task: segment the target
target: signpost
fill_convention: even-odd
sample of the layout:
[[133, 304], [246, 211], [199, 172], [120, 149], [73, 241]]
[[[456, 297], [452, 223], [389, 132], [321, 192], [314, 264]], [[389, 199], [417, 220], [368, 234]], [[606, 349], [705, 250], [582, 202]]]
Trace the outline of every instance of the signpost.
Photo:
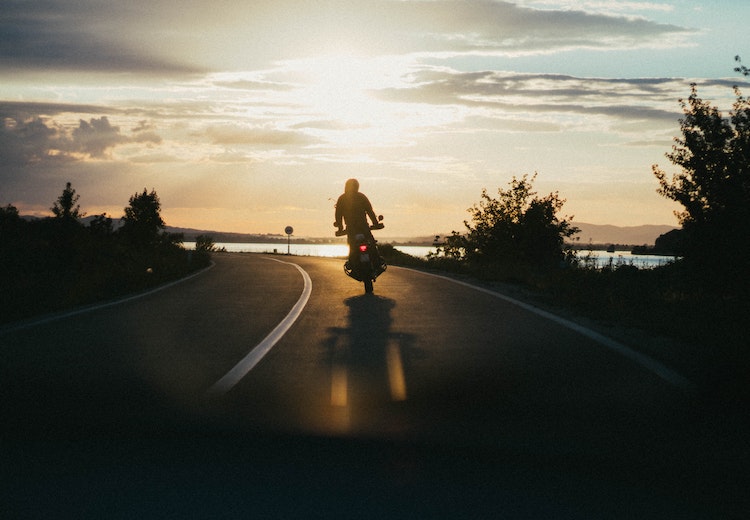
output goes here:
[[290, 239], [293, 232], [293, 227], [291, 226], [286, 226], [285, 231], [286, 235], [287, 233], [288, 243], [288, 249], [287, 254], [290, 255]]

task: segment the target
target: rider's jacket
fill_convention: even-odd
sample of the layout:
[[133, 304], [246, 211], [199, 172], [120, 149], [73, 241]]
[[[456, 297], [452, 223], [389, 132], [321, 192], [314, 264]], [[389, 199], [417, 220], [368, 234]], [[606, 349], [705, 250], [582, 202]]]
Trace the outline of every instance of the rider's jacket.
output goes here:
[[345, 223], [350, 241], [357, 234], [371, 235], [367, 218], [368, 214], [373, 223], [377, 222], [377, 218], [370, 202], [366, 196], [359, 192], [343, 193], [338, 199], [336, 204], [335, 221], [338, 227], [342, 222], [342, 218]]

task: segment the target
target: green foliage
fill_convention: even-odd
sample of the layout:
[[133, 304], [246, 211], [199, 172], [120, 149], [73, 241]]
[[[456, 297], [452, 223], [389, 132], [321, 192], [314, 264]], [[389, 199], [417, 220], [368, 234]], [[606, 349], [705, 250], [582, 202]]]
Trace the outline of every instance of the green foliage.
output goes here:
[[485, 189], [482, 193], [481, 201], [468, 210], [472, 214], [471, 222], [464, 221], [468, 233], [462, 235], [455, 231], [441, 243], [437, 241], [438, 254], [450, 259], [462, 261], [486, 271], [494, 271], [500, 276], [511, 276], [520, 271], [538, 271], [557, 267], [572, 259], [573, 253], [565, 246], [565, 240], [579, 231], [571, 223], [570, 217], [559, 218], [558, 214], [565, 202], [556, 192], [541, 198], [532, 190], [536, 177], [535, 173], [531, 179], [526, 175], [519, 179], [513, 177], [508, 190], [498, 189], [498, 198], [491, 197]]
[[692, 85], [691, 94], [687, 100], [680, 100], [685, 115], [680, 121], [681, 137], [676, 138], [672, 153], [666, 154], [667, 158], [682, 171], [670, 177], [655, 164], [652, 169], [659, 183], [658, 193], [681, 204], [685, 210], [676, 213], [685, 232], [682, 252], [687, 262], [704, 275], [702, 279], [711, 285], [722, 284], [741, 275], [746, 266], [750, 248], [750, 102], [735, 88], [736, 100], [728, 118], [723, 116], [719, 109], [699, 97], [696, 86]]

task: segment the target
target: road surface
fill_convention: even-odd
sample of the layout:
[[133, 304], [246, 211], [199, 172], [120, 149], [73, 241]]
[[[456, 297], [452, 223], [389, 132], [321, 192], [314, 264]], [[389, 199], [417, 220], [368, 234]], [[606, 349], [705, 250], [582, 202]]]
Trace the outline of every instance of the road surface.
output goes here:
[[11, 516], [38, 516], [61, 511], [80, 516], [251, 516], [429, 517], [620, 518], [740, 518], [747, 509], [747, 430], [743, 418], [717, 413], [667, 368], [488, 292], [427, 274], [392, 267], [375, 283], [375, 295], [363, 295], [362, 286], [345, 276], [337, 259], [219, 253], [214, 268], [169, 288], [120, 304], [0, 331], [3, 451], [8, 461], [2, 476], [4, 507]]

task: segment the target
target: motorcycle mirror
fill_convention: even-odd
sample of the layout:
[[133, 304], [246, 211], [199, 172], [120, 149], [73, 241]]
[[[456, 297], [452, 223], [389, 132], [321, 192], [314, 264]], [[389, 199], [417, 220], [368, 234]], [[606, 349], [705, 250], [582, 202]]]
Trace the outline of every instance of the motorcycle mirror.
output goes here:
[[378, 221], [382, 221], [384, 217], [382, 216], [384, 215], [379, 215], [378, 217]]

